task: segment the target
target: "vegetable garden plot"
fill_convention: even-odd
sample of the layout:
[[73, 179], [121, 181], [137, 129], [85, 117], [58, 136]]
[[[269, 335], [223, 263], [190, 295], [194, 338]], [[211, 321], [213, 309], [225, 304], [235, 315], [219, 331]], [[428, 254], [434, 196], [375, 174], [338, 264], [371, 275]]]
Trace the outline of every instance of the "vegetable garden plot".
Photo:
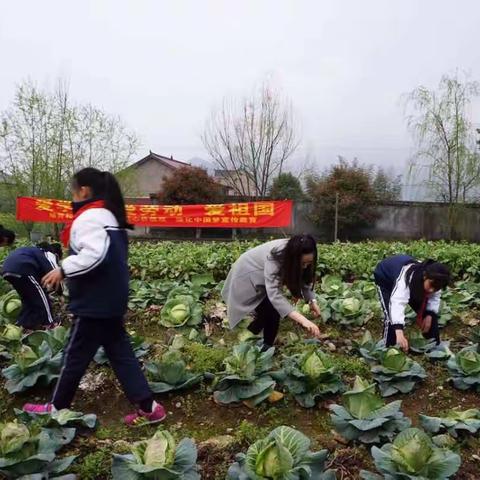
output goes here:
[[[14, 411], [27, 400], [48, 401], [57, 370], [50, 368], [60, 356], [69, 331], [67, 317], [61, 330], [25, 336], [13, 324], [18, 304], [0, 318], [0, 368], [26, 372], [15, 377], [22, 390], [10, 393], [5, 388], [12, 385], [4, 375], [0, 382], [0, 424], [16, 421], [27, 428], [77, 428], [75, 439], [53, 454], [65, 469], [51, 471], [45, 479], [76, 475], [78, 479], [145, 478], [154, 473], [160, 478], [208, 479], [335, 478], [358, 479], [360, 470], [374, 478], [444, 478], [472, 480], [477, 478], [480, 441], [477, 383], [479, 330], [463, 322], [479, 319], [480, 246], [456, 243], [411, 242], [404, 244], [375, 242], [319, 246], [319, 279], [315, 288], [323, 320], [318, 326], [327, 337], [318, 343], [306, 342], [305, 333], [288, 320], [282, 321], [278, 345], [267, 355], [259, 350], [253, 337], [240, 344], [237, 336], [242, 330], [229, 331], [225, 324], [225, 311], [219, 308], [221, 284], [232, 262], [254, 243], [203, 244], [165, 242], [157, 244], [133, 244], [131, 251], [132, 279], [128, 330], [135, 333], [131, 341], [157, 397], [170, 413], [158, 431], [153, 425], [127, 429], [121, 425], [121, 416], [130, 410], [101, 351], [89, 370], [91, 381], [88, 390], [78, 392], [74, 409], [98, 415], [97, 430], [91, 432], [92, 418], [62, 413], [56, 418], [40, 420], [40, 427], [33, 427], [29, 417]], [[435, 252], [439, 260], [450, 263], [457, 275], [455, 286], [443, 295], [442, 344], [439, 348], [414, 333], [415, 326], [406, 327], [413, 347], [409, 355], [388, 354], [381, 341], [381, 312], [371, 274], [374, 265], [382, 256], [401, 250], [422, 258]], [[281, 425], [295, 430], [300, 450], [285, 440], [289, 435], [278, 434]], [[410, 424], [424, 429], [406, 442], [397, 440]], [[435, 477], [423, 473], [434, 472], [442, 451], [442, 465], [450, 465]], [[402, 387], [386, 399], [379, 394], [392, 387]], [[402, 389], [410, 382], [414, 382], [414, 391], [402, 394]], [[409, 454], [390, 455], [395, 445]], [[308, 305], [297, 304], [307, 314]], [[38, 372], [38, 380], [29, 384]]]

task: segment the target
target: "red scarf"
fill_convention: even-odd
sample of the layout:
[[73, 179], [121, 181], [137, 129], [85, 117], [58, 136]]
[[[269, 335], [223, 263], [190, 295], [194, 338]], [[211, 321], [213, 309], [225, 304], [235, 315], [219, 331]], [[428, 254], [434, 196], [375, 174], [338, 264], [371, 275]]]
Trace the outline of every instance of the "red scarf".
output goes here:
[[73, 215], [72, 221], [67, 223], [62, 231], [60, 235], [61, 241], [65, 248], [67, 248], [69, 244], [70, 240], [70, 235], [73, 222], [83, 213], [88, 210], [95, 208], [105, 208], [105, 203], [102, 199], [97, 201], [94, 201], [86, 204], [76, 211]]
[[422, 328], [424, 316], [424, 313], [427, 305], [428, 299], [428, 295], [425, 294], [424, 297], [421, 308], [420, 309], [418, 312], [417, 317], [417, 325], [421, 328]]

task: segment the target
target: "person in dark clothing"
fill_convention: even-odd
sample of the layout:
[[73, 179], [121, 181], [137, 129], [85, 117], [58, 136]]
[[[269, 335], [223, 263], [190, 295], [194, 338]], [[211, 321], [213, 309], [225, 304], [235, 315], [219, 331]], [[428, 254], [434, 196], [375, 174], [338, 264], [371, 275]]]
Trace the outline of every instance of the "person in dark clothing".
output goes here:
[[2, 277], [11, 284], [18, 293], [22, 302], [22, 308], [16, 323], [26, 329], [33, 330], [46, 327], [51, 329], [58, 324], [54, 319], [49, 293], [41, 284], [42, 278], [49, 272], [58, 267], [58, 262], [61, 257], [61, 248], [59, 244], [55, 245], [44, 243], [34, 247], [23, 247], [13, 250], [4, 261], [2, 268]]
[[152, 423], [162, 421], [166, 415], [163, 406], [154, 401], [153, 395], [132, 348], [130, 338], [125, 329], [124, 319], [127, 309], [129, 290], [128, 247], [127, 229], [132, 227], [127, 222], [126, 210], [120, 186], [112, 174], [92, 168], [85, 168], [74, 175], [72, 185], [73, 207], [73, 222], [65, 227], [62, 237], [64, 244], [69, 246], [69, 255], [62, 263], [62, 267], [51, 271], [43, 279], [43, 284], [48, 287], [56, 287], [65, 277], [69, 291], [69, 308], [76, 318], [64, 351], [63, 364], [50, 404], [26, 404], [23, 409], [28, 412], [43, 413], [70, 407], [79, 384], [98, 348], [102, 346], [126, 395], [138, 408], [136, 412], [126, 416], [124, 420], [128, 425], [133, 425], [140, 421]]
[[405, 309], [408, 304], [417, 314], [417, 323], [425, 338], [435, 339], [436, 343], [440, 343], [438, 322], [441, 298], [441, 290], [447, 287], [450, 282], [450, 272], [447, 266], [432, 260], [427, 260], [423, 262], [419, 262], [409, 255], [396, 255], [384, 259], [377, 266], [374, 272], [374, 276], [384, 314], [384, 340], [387, 347], [398, 345], [407, 352], [409, 347], [408, 340], [404, 334], [405, 318]]

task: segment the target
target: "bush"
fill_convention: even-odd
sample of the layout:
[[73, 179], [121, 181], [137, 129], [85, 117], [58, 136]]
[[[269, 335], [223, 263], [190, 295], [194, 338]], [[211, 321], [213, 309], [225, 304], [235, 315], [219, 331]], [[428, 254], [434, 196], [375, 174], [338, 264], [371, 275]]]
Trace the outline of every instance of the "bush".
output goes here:
[[165, 179], [162, 185], [161, 190], [158, 194], [159, 201], [164, 204], [196, 204], [221, 203], [223, 199], [222, 187], [212, 179], [204, 169], [196, 167], [191, 167], [187, 166], [179, 169], [169, 178]]
[[300, 201], [305, 199], [305, 195], [300, 182], [299, 179], [290, 173], [281, 173], [274, 179], [270, 191], [270, 197], [274, 200], [291, 200]]
[[[334, 165], [318, 179], [312, 178], [308, 180], [308, 191], [313, 201], [312, 220], [327, 232], [334, 232], [336, 194], [339, 193], [338, 218], [338, 238], [343, 239], [355, 239], [358, 229], [372, 225], [379, 216], [376, 209], [377, 195], [372, 185], [370, 171], [356, 162], [350, 163], [341, 158], [338, 164]], [[332, 238], [333, 234], [328, 236]]]

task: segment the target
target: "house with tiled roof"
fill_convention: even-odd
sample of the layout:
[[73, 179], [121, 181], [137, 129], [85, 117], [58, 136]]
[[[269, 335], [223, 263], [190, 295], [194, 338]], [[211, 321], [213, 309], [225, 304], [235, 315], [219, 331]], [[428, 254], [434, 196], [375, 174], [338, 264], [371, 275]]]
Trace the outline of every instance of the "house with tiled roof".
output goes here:
[[126, 197], [140, 199], [150, 198], [157, 195], [161, 189], [163, 181], [171, 176], [181, 167], [190, 166], [190, 164], [174, 159], [173, 156], [167, 157], [150, 151], [148, 155], [139, 160], [120, 173], [118, 176], [122, 184]]

